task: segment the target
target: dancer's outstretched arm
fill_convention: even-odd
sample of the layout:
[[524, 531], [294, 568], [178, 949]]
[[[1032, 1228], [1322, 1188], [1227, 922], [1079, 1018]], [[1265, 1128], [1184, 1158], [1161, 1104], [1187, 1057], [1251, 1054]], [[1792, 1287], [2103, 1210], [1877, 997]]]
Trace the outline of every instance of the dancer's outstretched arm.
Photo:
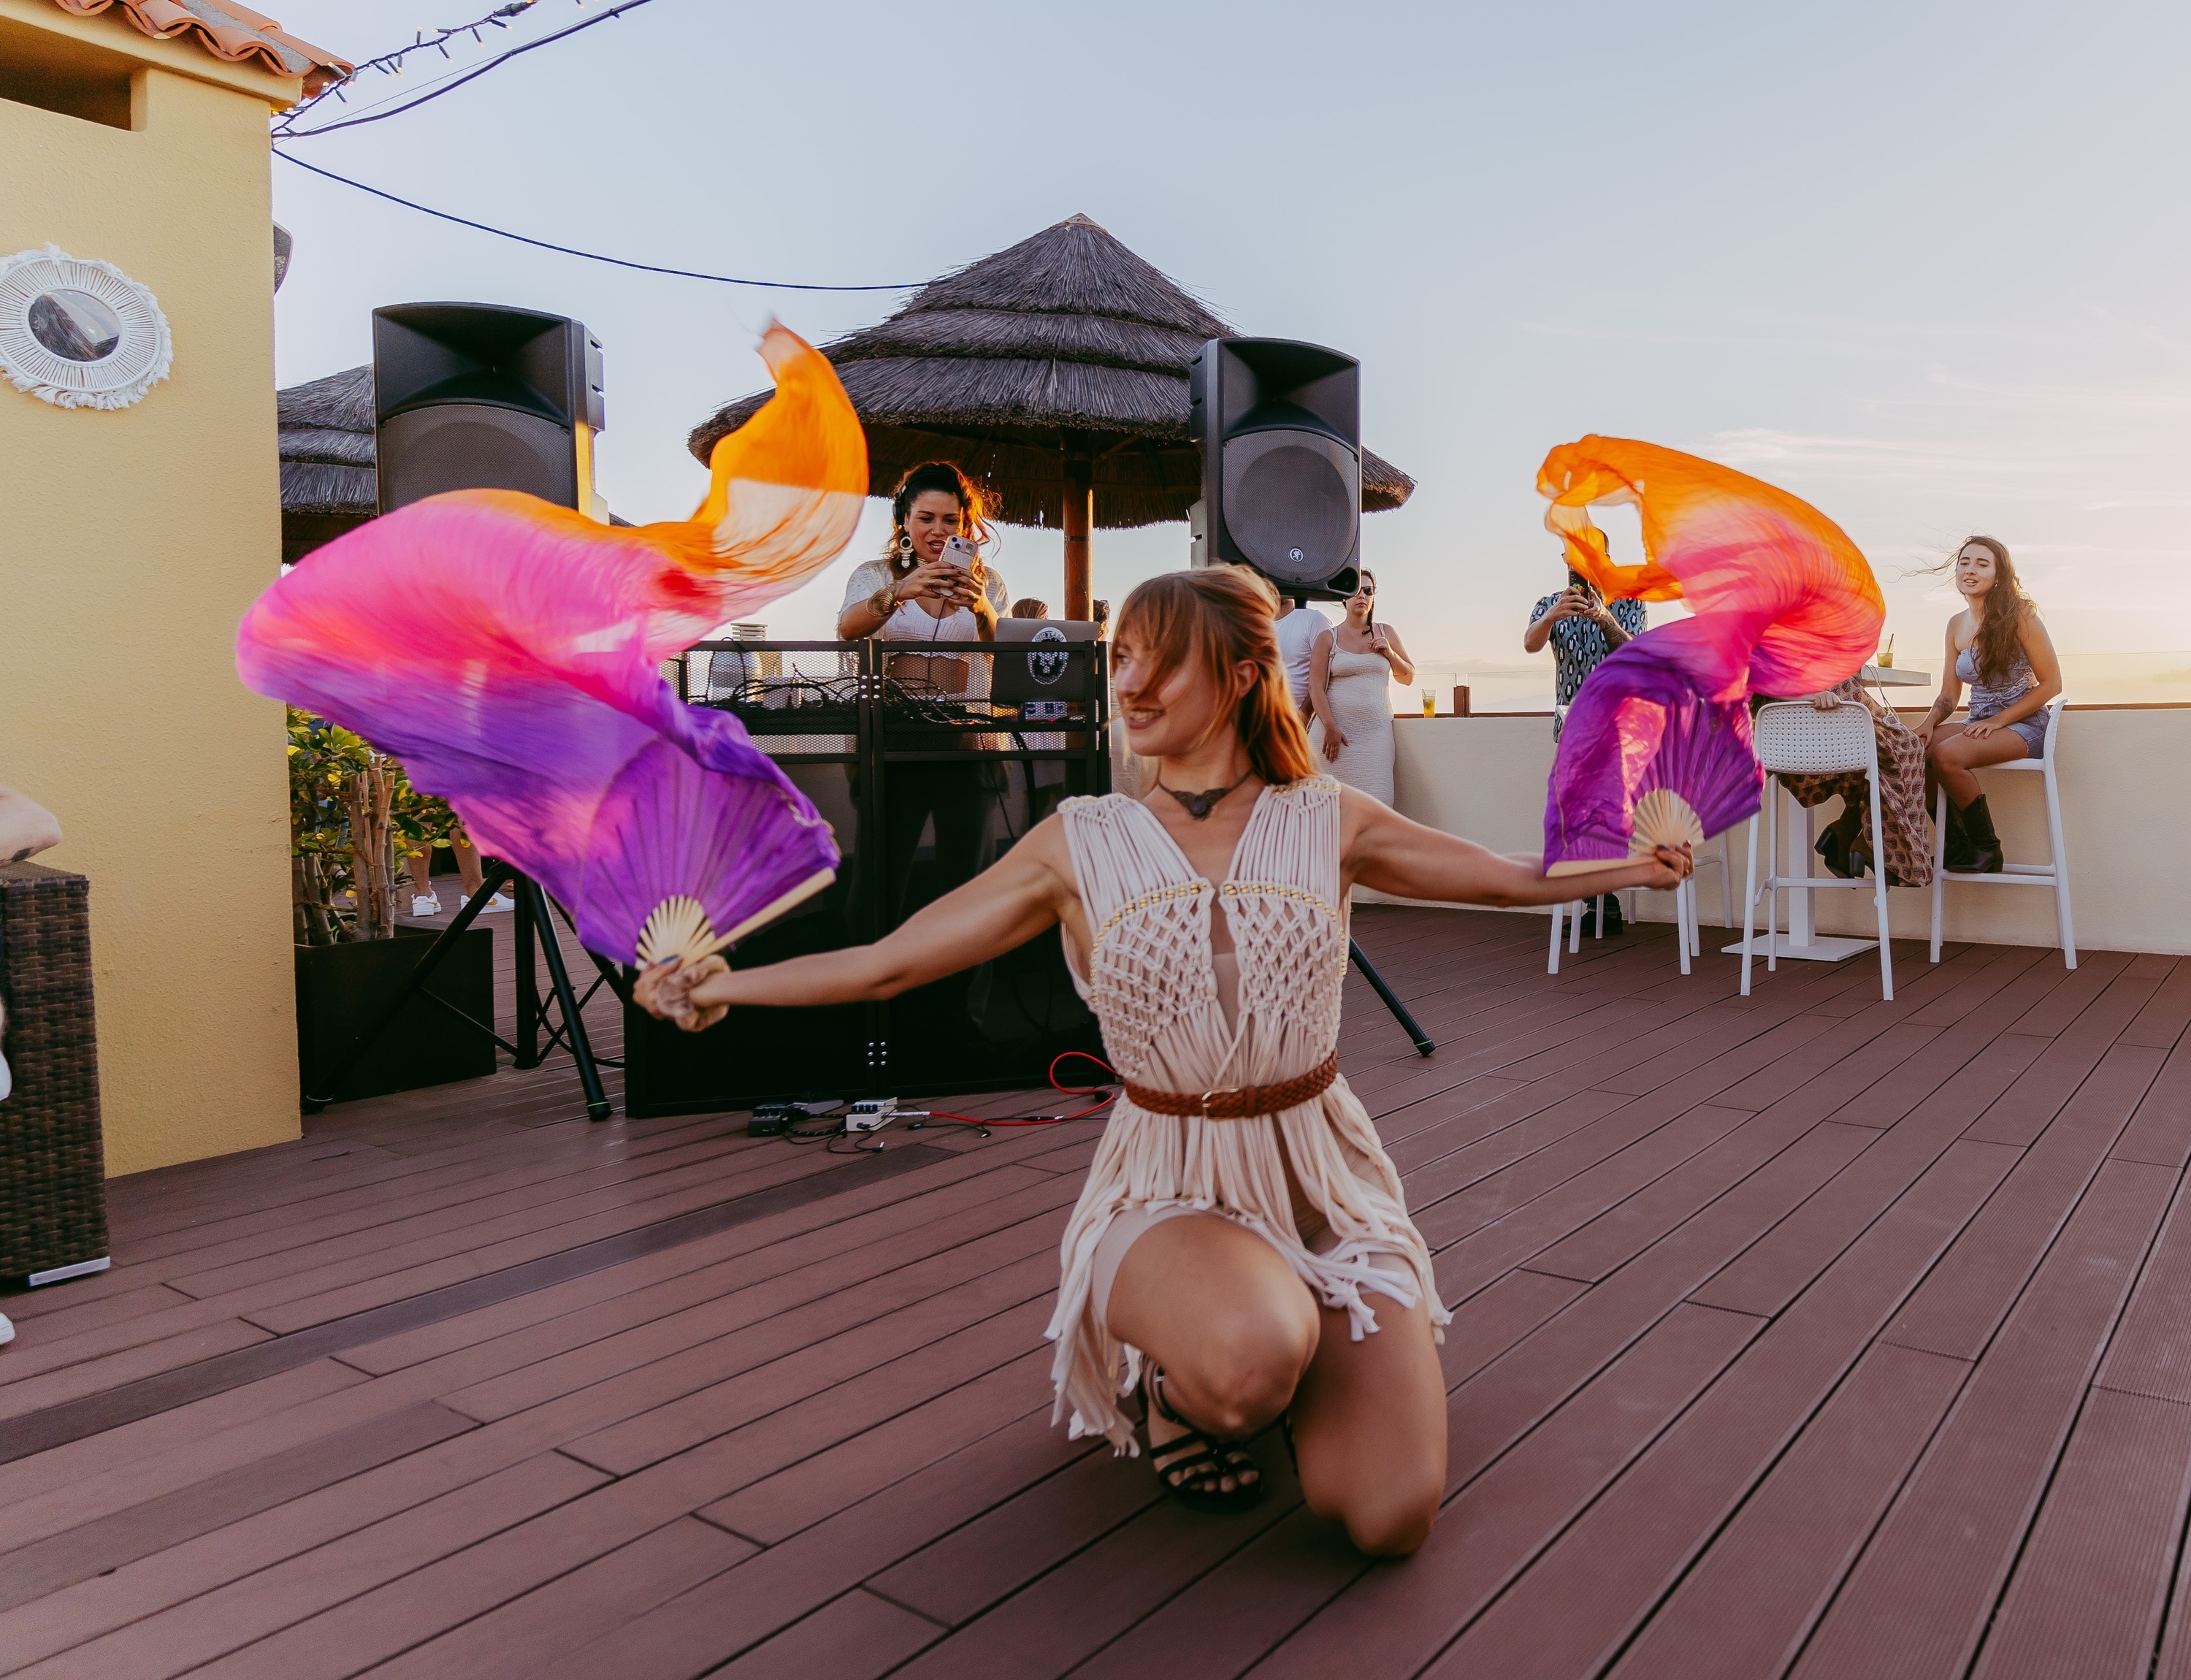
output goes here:
[[1003, 954], [1078, 909], [1061, 819], [1053, 815], [1038, 825], [990, 868], [922, 909], [876, 943], [800, 957], [760, 967], [732, 971], [720, 955], [685, 970], [662, 964], [642, 973], [635, 987], [636, 1000], [652, 1012], [695, 1032], [714, 1023], [732, 1005], [799, 1006], [885, 999]]
[[1501, 857], [1476, 844], [1413, 822], [1367, 795], [1348, 788], [1342, 792], [1342, 858], [1346, 880], [1398, 897], [1498, 907], [1547, 904], [1634, 887], [1670, 888], [1690, 874], [1693, 866], [1687, 851], [1660, 848], [1651, 859], [1609, 864], [1602, 869], [1546, 877], [1537, 860]]

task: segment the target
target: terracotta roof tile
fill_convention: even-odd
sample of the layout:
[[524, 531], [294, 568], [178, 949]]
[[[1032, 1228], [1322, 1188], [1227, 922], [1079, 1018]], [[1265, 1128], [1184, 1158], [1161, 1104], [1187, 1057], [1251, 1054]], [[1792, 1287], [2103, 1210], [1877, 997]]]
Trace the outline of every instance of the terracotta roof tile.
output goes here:
[[61, 9], [77, 15], [90, 17], [115, 8], [139, 31], [155, 38], [187, 37], [213, 56], [230, 63], [256, 62], [276, 75], [301, 77], [308, 97], [347, 76], [354, 66], [322, 49], [287, 34], [271, 20], [225, 0], [53, 0]]

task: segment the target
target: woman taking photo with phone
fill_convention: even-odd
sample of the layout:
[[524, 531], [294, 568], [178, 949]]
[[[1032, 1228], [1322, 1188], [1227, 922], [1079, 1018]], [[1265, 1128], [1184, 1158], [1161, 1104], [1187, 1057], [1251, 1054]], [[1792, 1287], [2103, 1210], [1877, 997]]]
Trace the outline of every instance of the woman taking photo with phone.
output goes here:
[[1390, 684], [1412, 684], [1416, 670], [1395, 630], [1374, 618], [1377, 585], [1373, 572], [1363, 567], [1356, 589], [1346, 601], [1344, 623], [1317, 635], [1312, 655], [1309, 692], [1314, 719], [1310, 741], [1340, 781], [1390, 806], [1394, 800], [1394, 739]]
[[[981, 493], [954, 465], [932, 461], [908, 470], [893, 493], [891, 528], [881, 556], [853, 570], [837, 623], [840, 640], [874, 637], [891, 646], [882, 669], [893, 686], [885, 693], [910, 707], [927, 699], [950, 704], [987, 695], [986, 658], [978, 671], [966, 656], [896, 651], [937, 642], [990, 642], [1010, 599], [1003, 578], [980, 560], [977, 546], [990, 536]], [[994, 790], [984, 778], [991, 767], [970, 757], [965, 761], [903, 761], [891, 766], [883, 860], [887, 923], [895, 926], [908, 908], [907, 896], [919, 840], [932, 817], [938, 894], [947, 892], [971, 879], [980, 868], [988, 803]], [[936, 732], [936, 747], [965, 745], [962, 737]], [[901, 744], [928, 744], [899, 731]]]
[[[2000, 871], [2005, 857], [1975, 769], [2042, 754], [2045, 749], [2044, 708], [2063, 691], [2059, 663], [2034, 606], [2024, 594], [2007, 549], [1994, 538], [1974, 535], [1961, 546], [1953, 563], [1953, 579], [1967, 607], [1947, 625], [1943, 686], [1916, 732], [1925, 737], [1931, 780], [1946, 789], [1949, 806], [1944, 868], [1954, 874], [1989, 874]], [[1972, 686], [1967, 721], [1960, 726], [1949, 723], [1966, 682]]]
[[1348, 960], [1346, 897], [1357, 881], [1403, 897], [1491, 905], [1545, 904], [1586, 891], [1676, 885], [1692, 867], [1685, 851], [1548, 881], [1538, 868], [1419, 825], [1320, 774], [1285, 684], [1269, 585], [1244, 570], [1218, 567], [1157, 577], [1133, 590], [1117, 620], [1113, 673], [1132, 749], [1153, 762], [1148, 794], [1069, 800], [975, 883], [928, 907], [879, 943], [739, 971], [713, 957], [686, 971], [665, 963], [640, 976], [637, 999], [654, 1014], [698, 1031], [733, 1005], [811, 1005], [890, 997], [998, 955], [1060, 924], [1069, 968], [1101, 1023], [1106, 1047], [1124, 1084], [1063, 1239], [1061, 1292], [1051, 1324], [1058, 1414], [1128, 1452], [1140, 1449], [1118, 1398], [1135, 1382], [1154, 1471], [1171, 1493], [1201, 1509], [1238, 1510], [1261, 1497], [1261, 1475], [1239, 1442], [1283, 1417], [1306, 1501], [1373, 1555], [1403, 1556], [1420, 1547], [1440, 1506], [1446, 1469], [1446, 1395], [1433, 1341], [1446, 1315], [1393, 1165], [1336, 1066], [1340, 995]]

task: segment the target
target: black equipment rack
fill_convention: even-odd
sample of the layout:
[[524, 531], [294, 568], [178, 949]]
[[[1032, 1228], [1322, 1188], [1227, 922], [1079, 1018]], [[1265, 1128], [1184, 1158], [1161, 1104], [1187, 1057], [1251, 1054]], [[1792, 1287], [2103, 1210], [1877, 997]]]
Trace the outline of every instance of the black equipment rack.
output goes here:
[[[1026, 644], [705, 641], [663, 669], [686, 702], [730, 712], [830, 823], [845, 861], [833, 886], [743, 942], [729, 960], [743, 967], [874, 941], [953, 884], [952, 850], [963, 874], [970, 824], [979, 828], [971, 866], [987, 867], [1062, 797], [1109, 789], [1107, 646], [1101, 641]], [[1049, 930], [1004, 958], [881, 1002], [812, 1008], [737, 1010], [707, 1033], [687, 1035], [626, 1004], [626, 1110], [635, 1117], [747, 1108], [765, 1101], [918, 1095], [1040, 1086], [1059, 1053], [1101, 1051], [1095, 1019], [1072, 988], [1057, 932]], [[1034, 716], [988, 702], [990, 661], [1022, 657], [1090, 663], [1070, 687], [1090, 698], [1051, 703]], [[938, 845], [937, 822], [948, 823], [959, 844]]]

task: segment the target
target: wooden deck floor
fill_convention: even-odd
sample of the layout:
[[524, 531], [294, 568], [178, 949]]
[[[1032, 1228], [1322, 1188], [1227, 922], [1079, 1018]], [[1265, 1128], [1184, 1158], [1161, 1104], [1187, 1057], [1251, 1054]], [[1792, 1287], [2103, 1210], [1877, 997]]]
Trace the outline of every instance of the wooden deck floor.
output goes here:
[[2191, 1676], [2182, 1546], [2191, 1471], [2190, 960], [2093, 952], [2074, 975], [2035, 949], [1898, 948], [1901, 996], [1882, 1005], [1875, 966], [1787, 965], [1743, 1000], [1724, 956], [1682, 979], [1663, 926], [1592, 944], [1548, 978], [1539, 919], [1376, 908], [1358, 914], [1361, 939], [1442, 1045], [1426, 1062], [1352, 978], [1344, 1061], [1403, 1169], [1451, 1307], [1449, 1502], [1426, 1550], [1405, 1565], [1368, 1565], [1300, 1506], [1277, 1438], [1256, 1445], [1276, 1495], [1251, 1517], [1206, 1518], [1160, 1498], [1147, 1471], [1050, 1428], [1045, 1343], [1057, 1244], [1096, 1128], [896, 1135], [871, 1159], [749, 1139], [731, 1117], [586, 1124], [567, 1065], [329, 1110], [298, 1144], [117, 1182], [111, 1273], [0, 1302], [22, 1332], [0, 1358], [0, 1671], [43, 1677], [1559, 1677]]

